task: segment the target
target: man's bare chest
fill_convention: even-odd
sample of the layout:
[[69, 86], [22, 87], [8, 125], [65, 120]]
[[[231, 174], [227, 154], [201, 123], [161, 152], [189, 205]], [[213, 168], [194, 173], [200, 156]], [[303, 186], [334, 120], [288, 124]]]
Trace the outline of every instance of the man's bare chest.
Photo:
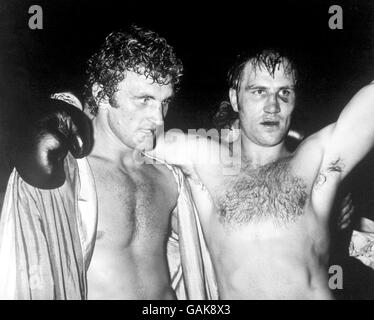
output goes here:
[[215, 201], [218, 211], [220, 221], [224, 224], [246, 224], [250, 222], [271, 221], [277, 224], [282, 224], [295, 221], [296, 218], [304, 213], [305, 205], [307, 201], [307, 187], [303, 179], [290, 173], [287, 161], [278, 161], [257, 169], [245, 168], [236, 176], [228, 177], [223, 177], [221, 184], [223, 188], [216, 192]]
[[157, 170], [133, 171], [122, 168], [105, 167], [95, 161], [91, 161], [91, 166], [93, 170], [97, 192], [99, 217], [97, 239], [105, 238], [107, 241], [119, 243], [126, 245], [139, 238], [159, 237], [163, 237], [168, 233], [170, 220], [170, 215], [176, 204], [177, 198], [177, 191], [173, 184], [175, 184], [171, 175], [160, 174]]

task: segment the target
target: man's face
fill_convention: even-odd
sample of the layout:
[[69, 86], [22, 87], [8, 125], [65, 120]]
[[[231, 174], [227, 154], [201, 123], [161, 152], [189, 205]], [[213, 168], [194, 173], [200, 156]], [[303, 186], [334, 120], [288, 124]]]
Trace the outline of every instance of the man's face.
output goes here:
[[295, 102], [295, 91], [294, 93], [295, 81], [294, 76], [286, 74], [282, 64], [277, 65], [273, 76], [267, 71], [265, 67], [255, 69], [249, 61], [243, 71], [239, 88], [239, 92], [230, 88], [230, 98], [234, 111], [239, 112], [240, 126], [243, 135], [248, 139], [254, 143], [261, 146], [274, 146], [282, 142], [285, 138], [288, 131]]
[[133, 72], [128, 71], [123, 81], [118, 84], [118, 88], [111, 101], [111, 106], [108, 111], [108, 119], [109, 125], [112, 131], [123, 144], [130, 148], [144, 151], [151, 150], [155, 147], [156, 138], [162, 127], [163, 129], [164, 118], [167, 112], [169, 102], [173, 94], [173, 89], [171, 84], [165, 85], [161, 85], [155, 82], [151, 79]]

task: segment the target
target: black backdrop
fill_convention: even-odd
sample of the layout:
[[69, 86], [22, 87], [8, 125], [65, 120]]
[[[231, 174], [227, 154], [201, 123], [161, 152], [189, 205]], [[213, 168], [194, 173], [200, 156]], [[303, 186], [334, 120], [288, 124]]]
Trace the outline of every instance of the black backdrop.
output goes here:
[[[374, 5], [368, 1], [261, 1], [247, 1], [243, 2], [225, 1], [212, 4], [175, 1], [171, 3], [160, 1], [147, 2], [113, 1], [106, 0], [98, 3], [86, 1], [36, 1], [0, 0], [0, 118], [1, 182], [4, 187], [9, 170], [3, 146], [12, 139], [14, 123], [25, 108], [33, 108], [28, 102], [31, 95], [48, 93], [59, 90], [69, 90], [80, 94], [85, 78], [85, 62], [110, 31], [135, 23], [154, 30], [164, 36], [174, 48], [186, 67], [181, 89], [171, 107], [166, 122], [167, 127], [185, 128], [211, 127], [211, 117], [220, 101], [227, 98], [226, 72], [237, 53], [247, 48], [275, 45], [289, 48], [299, 64], [301, 84], [293, 126], [308, 134], [335, 120], [339, 112], [355, 91], [374, 78]], [[369, 155], [348, 184], [355, 192], [356, 204], [365, 215], [373, 216], [372, 202], [374, 185], [371, 181], [374, 176], [373, 156]], [[28, 26], [29, 17], [28, 8], [35, 3], [43, 8], [43, 30], [31, 30]], [[343, 10], [343, 30], [329, 30], [329, 6], [339, 4]]]

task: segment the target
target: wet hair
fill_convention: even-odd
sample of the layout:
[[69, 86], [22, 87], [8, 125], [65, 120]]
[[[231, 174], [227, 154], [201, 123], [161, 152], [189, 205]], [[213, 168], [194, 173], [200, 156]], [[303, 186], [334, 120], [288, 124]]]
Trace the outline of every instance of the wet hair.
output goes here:
[[[227, 80], [229, 88], [235, 89], [238, 92], [243, 71], [248, 62], [251, 63], [255, 70], [261, 70], [264, 68], [268, 71], [271, 76], [274, 76], [275, 71], [282, 65], [286, 75], [293, 75], [296, 83], [297, 81], [297, 71], [295, 63], [291, 57], [282, 51], [273, 49], [265, 49], [255, 52], [247, 52], [239, 54], [227, 74]], [[220, 105], [213, 119], [214, 126], [219, 130], [226, 128], [230, 128], [238, 117], [237, 113], [233, 111], [229, 101], [223, 101]]]
[[155, 32], [132, 25], [127, 32], [121, 31], [112, 32], [106, 38], [103, 44], [98, 51], [92, 55], [88, 62], [87, 72], [88, 78], [85, 87], [85, 94], [86, 104], [91, 114], [95, 115], [99, 112], [97, 103], [92, 95], [92, 86], [96, 83], [102, 86], [103, 90], [99, 93], [98, 102], [105, 97], [108, 97], [110, 102], [118, 88], [118, 84], [126, 77], [126, 71], [131, 71], [151, 79], [156, 83], [162, 85], [166, 85], [171, 84], [176, 92], [183, 73], [183, 66], [180, 60], [176, 56], [174, 50], [166, 41]]
[[275, 71], [281, 67], [279, 66], [283, 66], [285, 75], [293, 75], [296, 83], [297, 79], [297, 70], [294, 61], [287, 54], [277, 50], [273, 49], [266, 49], [253, 53], [243, 53], [238, 55], [236, 60], [232, 66], [229, 70], [227, 76], [227, 80], [229, 87], [238, 91], [243, 71], [248, 62], [253, 66], [255, 71], [257, 70], [261, 70], [264, 68], [268, 71], [271, 76], [274, 76]]

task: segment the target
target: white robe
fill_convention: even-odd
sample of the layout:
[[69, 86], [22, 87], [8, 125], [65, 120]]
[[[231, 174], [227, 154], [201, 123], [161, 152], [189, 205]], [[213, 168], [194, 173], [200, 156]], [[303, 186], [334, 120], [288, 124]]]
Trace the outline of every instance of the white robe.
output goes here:
[[[28, 185], [14, 169], [9, 179], [0, 221], [0, 299], [85, 299], [87, 295], [87, 272], [94, 249], [97, 229], [97, 197], [92, 172], [86, 159], [75, 160], [70, 154], [65, 161], [66, 181], [62, 187], [51, 190], [41, 190]], [[217, 288], [211, 261], [201, 229], [197, 212], [192, 200], [189, 188], [181, 171], [174, 167], [168, 166], [176, 178], [179, 194], [177, 207], [173, 214], [178, 223], [178, 234], [173, 232], [167, 244], [167, 251], [172, 287], [176, 292], [178, 299], [218, 299]]]
[[[87, 272], [94, 249], [98, 218], [96, 190], [93, 175], [86, 158], [76, 160], [69, 154], [64, 163], [66, 178], [64, 185], [59, 188], [51, 190], [41, 190], [28, 185], [14, 169], [9, 179], [0, 219], [0, 299], [87, 299]], [[179, 169], [165, 164], [173, 173], [177, 183], [179, 194], [177, 206], [173, 213], [173, 219], [177, 218], [178, 233], [172, 232], [167, 245], [167, 254], [172, 284], [178, 299], [218, 299], [218, 292], [212, 264], [203, 236], [197, 211], [192, 199], [190, 190], [183, 174]], [[63, 100], [81, 109], [83, 109], [78, 99], [69, 93], [58, 93], [51, 98]]]

